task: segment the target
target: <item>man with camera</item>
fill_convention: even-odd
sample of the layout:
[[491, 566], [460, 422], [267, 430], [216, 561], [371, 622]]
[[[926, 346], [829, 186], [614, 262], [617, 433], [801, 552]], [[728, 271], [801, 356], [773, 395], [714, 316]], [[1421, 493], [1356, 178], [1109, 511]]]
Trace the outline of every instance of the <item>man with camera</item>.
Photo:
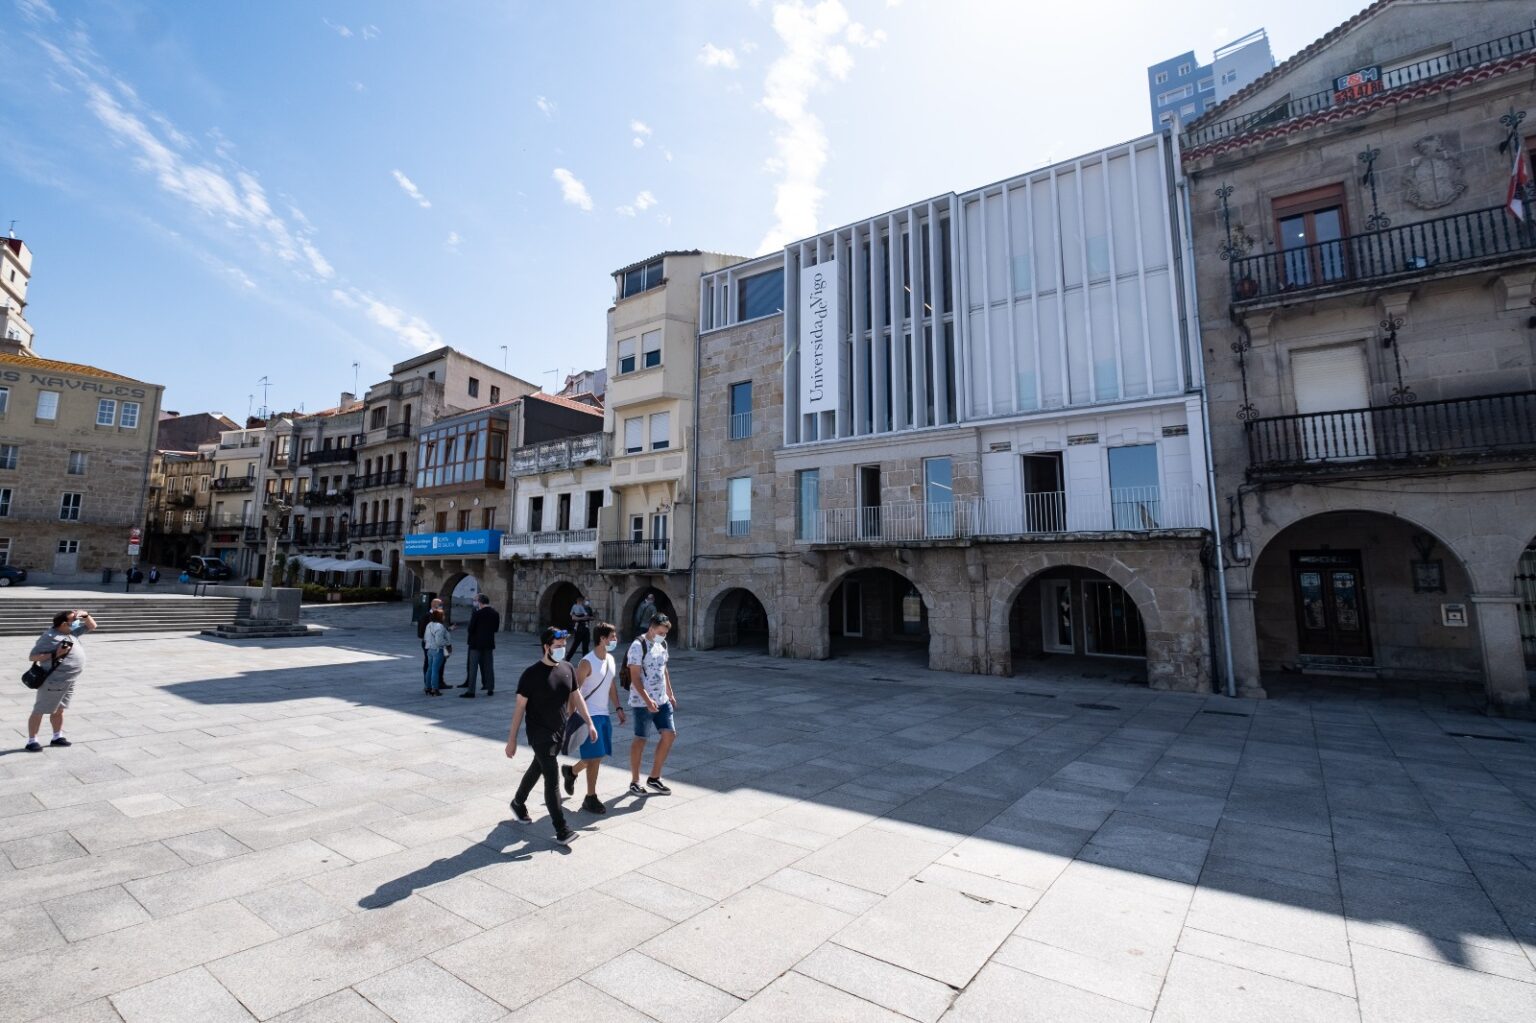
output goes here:
[[89, 612], [82, 610], [60, 611], [54, 616], [52, 627], [43, 633], [28, 656], [33, 663], [46, 663], [51, 667], [47, 679], [36, 692], [34, 707], [28, 721], [28, 741], [25, 748], [27, 752], [40, 752], [44, 749], [37, 738], [44, 714], [48, 715], [53, 728], [53, 737], [49, 745], [55, 747], [67, 747], [73, 744], [63, 734], [64, 711], [68, 707], [76, 682], [85, 667], [86, 655], [79, 636], [96, 629], [97, 624]]

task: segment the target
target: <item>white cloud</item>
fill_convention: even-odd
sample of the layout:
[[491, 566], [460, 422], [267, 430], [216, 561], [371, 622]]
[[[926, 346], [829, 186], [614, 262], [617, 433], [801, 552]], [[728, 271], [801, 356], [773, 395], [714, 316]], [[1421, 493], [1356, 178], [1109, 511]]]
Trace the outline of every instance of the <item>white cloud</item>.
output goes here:
[[412, 180], [398, 169], [394, 169], [391, 173], [401, 189], [422, 208], [426, 209], [431, 208], [432, 203], [424, 195]]
[[462, 236], [456, 231], [450, 231], [444, 243], [445, 248], [451, 252], [457, 253], [462, 242]]
[[16, 0], [20, 13], [30, 22], [34, 24], [41, 24], [45, 22], [57, 22], [58, 18], [57, 14], [47, 0]]
[[706, 42], [700, 51], [697, 58], [700, 63], [707, 67], [717, 67], [729, 69], [735, 69], [739, 67], [739, 60], [735, 52], [730, 48], [722, 48], [710, 43]]
[[585, 211], [591, 211], [593, 207], [593, 201], [585, 185], [569, 170], [565, 168], [555, 168], [552, 173], [553, 179], [560, 184], [564, 201]]
[[848, 25], [846, 32], [846, 37], [849, 43], [865, 48], [877, 48], [887, 41], [887, 33], [882, 29], [877, 29], [872, 32], [859, 22], [853, 22]]
[[638, 194], [631, 204], [624, 205], [616, 208], [616, 212], [623, 216], [632, 217], [651, 208], [656, 205], [658, 200], [649, 190], [643, 190]]
[[652, 128], [642, 121], [633, 119], [630, 123], [630, 131], [638, 135], [650, 136], [653, 132]]
[[345, 25], [333, 23], [326, 18], [322, 18], [323, 23], [343, 38], [350, 38], [353, 34], [352, 30]]
[[352, 81], [352, 87], [356, 92], [361, 93], [366, 92], [366, 86], [361, 81]]
[[420, 351], [427, 351], [444, 345], [443, 339], [426, 321], [384, 301], [369, 293], [356, 288], [352, 288], [345, 291], [338, 289], [331, 291], [332, 298], [339, 304], [349, 309], [360, 310], [365, 317], [376, 325], [393, 334], [404, 344]]
[[544, 96], [541, 95], [535, 98], [535, 104], [542, 113], [548, 118], [553, 118], [558, 108], [556, 103]]
[[771, 21], [784, 50], [770, 65], [765, 81], [761, 104], [779, 124], [770, 166], [780, 179], [775, 188], [774, 223], [758, 246], [763, 252], [816, 232], [823, 193], [819, 180], [828, 157], [828, 140], [822, 124], [811, 108], [812, 93], [825, 82], [824, 73], [836, 79], [845, 78], [852, 66], [852, 56], [840, 41], [849, 29], [849, 15], [839, 0], [822, 0], [813, 4], [796, 0], [775, 4]]
[[378, 38], [381, 33], [379, 28], [374, 25], [366, 25], [361, 30], [361, 35], [364, 40], [372, 40]]

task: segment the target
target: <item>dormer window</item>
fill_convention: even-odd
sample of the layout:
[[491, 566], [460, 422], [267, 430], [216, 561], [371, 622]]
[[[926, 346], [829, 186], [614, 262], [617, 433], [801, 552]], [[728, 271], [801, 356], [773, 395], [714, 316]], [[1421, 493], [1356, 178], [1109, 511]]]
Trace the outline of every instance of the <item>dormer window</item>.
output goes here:
[[620, 298], [626, 298], [660, 286], [663, 281], [663, 259], [657, 259], [648, 264], [625, 271], [620, 280]]

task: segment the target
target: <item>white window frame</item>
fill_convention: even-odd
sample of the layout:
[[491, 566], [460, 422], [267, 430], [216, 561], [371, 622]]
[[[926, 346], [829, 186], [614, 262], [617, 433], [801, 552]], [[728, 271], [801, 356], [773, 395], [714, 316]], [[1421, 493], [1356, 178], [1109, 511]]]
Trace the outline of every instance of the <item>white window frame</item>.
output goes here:
[[727, 536], [745, 536], [750, 532], [751, 514], [751, 476], [729, 478], [727, 482]]
[[1154, 84], [1160, 85], [1165, 84], [1168, 80], [1169, 75], [1167, 71], [1156, 72], [1154, 80]]
[[624, 453], [630, 455], [644, 451], [645, 427], [644, 417], [632, 417], [624, 419]]
[[619, 341], [617, 349], [618, 355], [617, 373], [621, 375], [635, 372], [638, 367], [638, 337], [630, 337]]
[[[653, 451], [666, 450], [670, 448], [670, 410], [649, 414], [648, 431], [649, 448]], [[658, 442], [658, 419], [661, 423], [660, 430], [661, 437]]]
[[84, 451], [72, 450], [68, 454], [67, 475], [86, 475], [88, 464], [88, 452]]
[[56, 553], [61, 554], [78, 554], [80, 543], [79, 539], [60, 539], [56, 545]]
[[[38, 393], [35, 418], [42, 421], [53, 422], [57, 421], [61, 392], [43, 390]], [[45, 403], [48, 407], [45, 415]], [[50, 397], [52, 401], [44, 401]]]
[[4, 417], [8, 410], [10, 389], [6, 387], [0, 387], [0, 417]]
[[118, 409], [118, 403], [115, 399], [101, 398], [98, 402], [95, 425], [109, 427], [117, 425]]
[[[13, 471], [19, 467], [19, 444], [0, 444], [0, 470]], [[10, 464], [6, 464], [5, 457], [8, 453], [10, 457]]]
[[[59, 521], [80, 521], [83, 504], [83, 492], [62, 492], [59, 510]], [[73, 503], [69, 500], [73, 498]]]
[[9, 564], [9, 559], [12, 540], [8, 537], [0, 537], [0, 566]]
[[1185, 76], [1191, 73], [1192, 65], [1188, 63], [1179, 64], [1177, 70], [1180, 77]]
[[139, 424], [141, 407], [139, 402], [125, 402], [121, 402], [119, 425], [125, 429], [137, 429]]
[[[644, 369], [656, 367], [662, 365], [662, 332], [660, 328], [642, 333], [640, 344], [640, 368]], [[654, 361], [650, 358], [654, 352]]]
[[7, 488], [0, 488], [0, 518], [9, 517], [11, 508], [13, 500], [13, 488], [5, 487]]

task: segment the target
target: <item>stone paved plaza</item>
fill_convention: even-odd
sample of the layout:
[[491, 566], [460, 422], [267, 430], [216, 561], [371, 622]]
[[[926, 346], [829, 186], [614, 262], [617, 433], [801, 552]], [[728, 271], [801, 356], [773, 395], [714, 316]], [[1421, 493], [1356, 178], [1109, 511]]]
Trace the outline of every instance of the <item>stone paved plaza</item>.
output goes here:
[[668, 797], [622, 798], [627, 770], [604, 773], [608, 816], [571, 815], [584, 834], [567, 852], [557, 847], [535, 798], [533, 826], [508, 824], [507, 798], [528, 753], [511, 767], [501, 753], [518, 670], [537, 653], [528, 637], [504, 636], [494, 701], [423, 698], [414, 632], [397, 608], [323, 609], [316, 621], [336, 626], [321, 638], [238, 645], [185, 636], [97, 635], [69, 723], [73, 749], [17, 753], [30, 696], [16, 680], [28, 641], [0, 640], [14, 677], [2, 694], [9, 749], [0, 760], [0, 1021], [372, 1021], [1055, 1020], [1427, 1021], [1536, 1020], [1536, 729], [1430, 703], [1300, 696], [1255, 703], [1149, 691], [1096, 678], [985, 679], [853, 661], [801, 662], [724, 651], [675, 655], [680, 730]]

